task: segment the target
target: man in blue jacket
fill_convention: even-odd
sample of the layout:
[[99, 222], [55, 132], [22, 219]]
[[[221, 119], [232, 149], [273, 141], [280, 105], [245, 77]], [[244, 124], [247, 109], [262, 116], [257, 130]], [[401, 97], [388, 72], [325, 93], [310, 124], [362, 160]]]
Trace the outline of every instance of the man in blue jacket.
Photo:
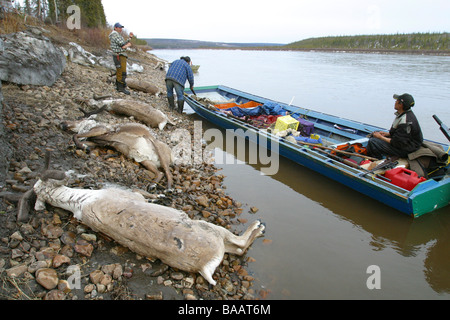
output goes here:
[[406, 158], [409, 154], [418, 150], [421, 146], [423, 142], [423, 135], [418, 121], [411, 109], [415, 104], [414, 98], [409, 94], [404, 94], [402, 95], [394, 95], [395, 103], [396, 117], [389, 132], [374, 132], [371, 137], [368, 144], [368, 154], [377, 158], [381, 158], [384, 156], [393, 156], [402, 158]]
[[186, 81], [189, 81], [190, 88], [193, 92], [194, 82], [194, 77], [193, 72], [190, 66], [191, 61], [190, 57], [181, 57], [180, 59], [173, 62], [169, 68], [166, 77], [167, 96], [169, 104], [171, 110], [175, 110], [175, 102], [174, 93], [174, 88], [177, 96], [177, 100], [178, 112], [181, 113], [183, 112], [185, 99], [184, 98], [184, 90]]

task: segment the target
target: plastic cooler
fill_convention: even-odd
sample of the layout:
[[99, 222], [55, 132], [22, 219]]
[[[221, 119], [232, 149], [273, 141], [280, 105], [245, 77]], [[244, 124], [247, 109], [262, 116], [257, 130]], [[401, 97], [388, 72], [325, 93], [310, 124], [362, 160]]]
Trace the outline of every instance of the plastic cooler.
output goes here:
[[401, 167], [390, 170], [385, 173], [385, 177], [391, 180], [391, 183], [409, 191], [413, 190], [419, 183], [426, 181], [425, 177], [420, 178], [416, 172]]

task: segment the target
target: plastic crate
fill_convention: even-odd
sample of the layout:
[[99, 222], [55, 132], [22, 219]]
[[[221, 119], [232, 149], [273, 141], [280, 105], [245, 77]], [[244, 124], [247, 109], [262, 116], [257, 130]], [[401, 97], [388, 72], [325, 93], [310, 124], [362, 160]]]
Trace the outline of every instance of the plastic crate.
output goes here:
[[278, 118], [275, 127], [275, 132], [280, 132], [288, 129], [292, 129], [296, 131], [298, 130], [299, 125], [299, 121], [290, 116], [286, 116]]

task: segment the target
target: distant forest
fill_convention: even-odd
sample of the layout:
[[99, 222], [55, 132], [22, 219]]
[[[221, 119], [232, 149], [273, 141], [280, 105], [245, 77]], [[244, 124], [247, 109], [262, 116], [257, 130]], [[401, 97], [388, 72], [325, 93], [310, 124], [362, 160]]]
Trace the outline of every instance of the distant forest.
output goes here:
[[294, 50], [297, 49], [323, 49], [380, 50], [417, 51], [450, 51], [450, 33], [415, 33], [413, 34], [372, 35], [348, 36], [312, 38], [292, 43], [282, 47], [283, 48]]
[[204, 41], [192, 40], [170, 39], [143, 39], [154, 49], [190, 49], [213, 48], [232, 49], [250, 47], [281, 46], [285, 44], [267, 43], [232, 43], [216, 42]]
[[155, 49], [198, 49], [202, 48], [215, 49], [246, 49], [253, 50], [257, 49], [264, 50], [342, 50], [365, 51], [387, 51], [427, 53], [450, 54], [450, 33], [414, 33], [412, 34], [372, 35], [342, 36], [312, 38], [288, 44], [262, 43], [233, 43], [211, 42], [192, 40], [168, 39], [145, 39], [150, 46]]

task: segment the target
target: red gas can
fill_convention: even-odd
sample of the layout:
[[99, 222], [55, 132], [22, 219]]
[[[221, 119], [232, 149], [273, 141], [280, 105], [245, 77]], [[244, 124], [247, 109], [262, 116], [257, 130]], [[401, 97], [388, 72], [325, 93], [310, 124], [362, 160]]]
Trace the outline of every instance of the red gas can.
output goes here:
[[391, 183], [395, 185], [405, 189], [409, 191], [413, 190], [419, 183], [426, 181], [425, 177], [420, 178], [416, 172], [401, 167], [390, 170], [385, 173], [385, 177], [391, 180]]

